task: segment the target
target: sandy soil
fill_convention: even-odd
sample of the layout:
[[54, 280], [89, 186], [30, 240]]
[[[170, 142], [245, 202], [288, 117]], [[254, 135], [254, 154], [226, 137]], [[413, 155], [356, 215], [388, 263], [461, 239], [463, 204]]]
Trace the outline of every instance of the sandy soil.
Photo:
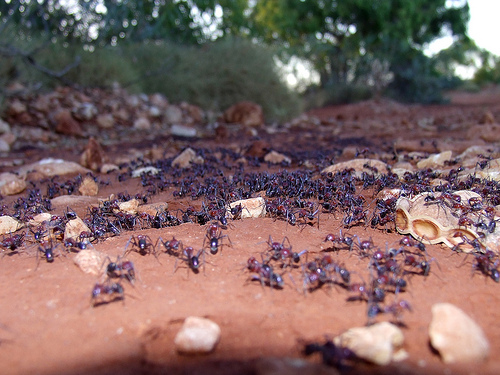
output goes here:
[[[394, 231], [362, 225], [344, 228], [342, 213], [330, 214], [321, 212], [318, 225], [295, 225], [270, 217], [230, 221], [223, 240], [224, 246], [216, 255], [206, 254], [205, 262], [197, 274], [173, 257], [163, 254], [158, 257], [131, 252], [127, 256], [137, 269], [137, 280], [133, 287], [123, 280], [125, 299], [91, 307], [92, 287], [100, 278], [81, 272], [61, 245], [54, 249], [55, 260], [50, 264], [37, 255], [37, 245], [28, 233], [18, 253], [3, 252], [0, 263], [0, 371], [4, 374], [104, 374], [111, 373], [268, 374], [284, 363], [261, 358], [299, 358], [311, 364], [306, 370], [300, 361], [280, 372], [336, 373], [337, 369], [321, 365], [320, 356], [304, 357], [303, 342], [323, 341], [325, 337], [333, 337], [352, 327], [365, 325], [367, 321], [367, 304], [362, 301], [348, 301], [355, 294], [335, 283], [304, 293], [302, 267], [283, 269], [284, 288], [280, 289], [263, 286], [245, 268], [250, 255], [259, 259], [266, 249], [269, 236], [278, 241], [287, 237], [295, 251], [308, 250], [308, 260], [327, 253], [350, 270], [352, 279], [360, 282], [369, 279], [368, 260], [348, 251], [334, 251], [324, 240], [327, 234], [347, 233], [373, 242], [375, 247], [397, 246], [402, 236]], [[428, 277], [409, 275], [407, 291], [388, 295], [388, 300], [404, 299], [411, 305], [413, 312], [405, 311], [399, 318], [403, 328], [408, 359], [383, 367], [357, 364], [341, 371], [348, 373], [368, 372], [375, 373], [500, 373], [499, 284], [472, 269], [473, 257], [454, 253], [442, 245], [427, 245], [428, 258], [433, 259], [431, 273]], [[269, 133], [261, 138], [274, 148], [295, 156], [290, 167], [270, 167], [265, 163], [247, 170], [300, 170], [305, 157], [322, 150], [329, 154], [336, 150], [369, 148], [372, 157], [385, 157], [402, 134], [400, 127], [404, 128], [403, 138], [420, 141], [424, 150], [432, 142], [426, 129], [415, 125], [417, 119], [432, 116], [442, 122], [431, 138], [440, 148], [446, 145], [459, 150], [468, 146], [462, 135], [470, 124], [479, 122], [487, 110], [498, 119], [500, 115], [500, 99], [497, 93], [479, 94], [454, 94], [452, 104], [440, 107], [406, 106], [386, 101], [320, 109], [310, 112], [321, 120], [322, 124], [298, 127], [286, 132]], [[439, 302], [450, 302], [461, 308], [483, 328], [491, 344], [491, 355], [486, 362], [467, 365], [445, 365], [429, 345], [428, 327], [431, 320], [431, 306]], [[107, 254], [113, 259], [122, 254], [132, 235], [147, 235], [155, 242], [160, 235], [164, 240], [174, 237], [199, 250], [203, 245], [209, 224], [185, 223], [178, 226], [156, 229], [137, 229], [93, 243], [94, 248]], [[207, 317], [221, 326], [221, 340], [213, 353], [197, 356], [179, 355], [172, 341], [187, 316]], [[167, 140], [178, 149], [188, 145], [209, 150], [230, 146], [248, 147], [255, 139], [239, 139], [230, 133], [227, 139]], [[117, 172], [101, 177], [110, 183], [100, 188], [99, 197], [125, 191], [132, 195], [145, 191], [137, 178], [118, 182]], [[82, 150], [61, 149], [12, 153], [7, 158], [25, 157], [27, 163], [49, 155], [77, 161]], [[169, 201], [169, 210], [178, 214], [190, 204], [200, 208], [201, 200], [173, 198], [174, 187], [150, 198], [151, 202]], [[118, 155], [126, 147], [145, 148], [151, 144], [139, 143], [109, 146], [105, 151], [110, 155]], [[70, 207], [83, 218], [88, 213], [86, 205]], [[393, 321], [396, 317], [381, 313], [374, 321]], [[18, 196], [4, 198], [2, 204], [11, 204]], [[384, 127], [372, 127], [374, 121], [386, 122]], [[55, 207], [54, 214], [63, 214], [65, 207]], [[368, 198], [372, 192], [368, 190], [364, 193]]]

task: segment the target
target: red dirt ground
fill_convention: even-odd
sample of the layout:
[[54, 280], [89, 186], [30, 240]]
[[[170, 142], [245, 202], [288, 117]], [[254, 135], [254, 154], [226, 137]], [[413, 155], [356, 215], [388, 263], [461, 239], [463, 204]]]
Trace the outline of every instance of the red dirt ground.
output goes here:
[[[176, 260], [166, 255], [155, 258], [133, 252], [127, 256], [135, 265], [139, 276], [134, 288], [125, 283], [125, 299], [91, 308], [90, 293], [98, 278], [80, 271], [60, 246], [54, 262], [37, 261], [36, 246], [27, 242], [22, 252], [0, 258], [0, 373], [5, 374], [136, 374], [140, 373], [197, 374], [269, 374], [274, 367], [261, 358], [302, 358], [312, 365], [309, 369], [296, 368], [297, 373], [336, 373], [335, 369], [321, 365], [319, 356], [303, 357], [303, 342], [320, 341], [366, 323], [366, 303], [346, 301], [351, 294], [337, 285], [303, 294], [300, 268], [284, 274], [285, 287], [281, 290], [264, 287], [257, 281], [249, 280], [250, 274], [245, 268], [247, 259], [263, 252], [270, 234], [275, 241], [288, 237], [295, 251], [307, 249], [311, 258], [329, 246], [323, 242], [327, 233], [346, 232], [374, 242], [380, 248], [398, 243], [402, 235], [361, 225], [346, 230], [342, 224], [342, 214], [332, 215], [321, 213], [319, 226], [295, 226], [269, 217], [232, 221], [225, 232], [232, 242], [215, 255], [207, 254], [205, 268], [197, 275], [182, 266], [175, 270]], [[383, 367], [360, 364], [344, 371], [348, 373], [465, 373], [500, 374], [500, 302], [499, 285], [492, 280], [472, 271], [472, 257], [453, 253], [444, 245], [427, 245], [428, 256], [435, 259], [429, 277], [410, 277], [407, 291], [402, 295], [414, 310], [403, 314], [406, 360]], [[487, 110], [500, 119], [500, 96], [497, 91], [478, 94], [454, 94], [450, 106], [405, 106], [386, 101], [325, 108], [309, 112], [321, 119], [322, 125], [305, 126], [263, 137], [274, 148], [285, 151], [290, 144], [297, 151], [331, 147], [370, 148], [373, 158], [389, 151], [397, 138], [421, 141], [422, 148], [427, 150], [434, 140], [434, 147], [462, 150], [476, 141], [463, 139], [468, 126], [479, 122]], [[445, 365], [429, 345], [428, 327], [431, 320], [431, 306], [439, 302], [450, 302], [461, 308], [483, 328], [491, 344], [491, 355], [484, 363], [465, 365]], [[222, 331], [221, 340], [213, 353], [196, 356], [180, 355], [175, 350], [173, 340], [184, 319], [191, 315], [207, 317], [219, 324]], [[164, 239], [176, 238], [196, 248], [202, 247], [207, 227], [191, 222], [174, 227], [129, 231], [94, 244], [95, 249], [105, 252], [112, 259], [121, 254], [132, 234], [149, 235], [154, 241], [160, 236]], [[248, 146], [254, 140], [233, 138], [228, 139], [182, 140], [169, 139], [169, 144], [181, 148], [186, 145], [214, 149], [218, 146]], [[345, 251], [331, 255], [349, 269], [354, 277], [368, 277], [366, 260]], [[132, 195], [143, 190], [136, 178], [119, 183], [111, 173], [108, 184], [98, 193], [101, 198], [124, 190]], [[24, 157], [28, 163], [50, 155], [78, 161], [81, 149], [74, 152], [70, 150], [32, 151], [28, 154], [12, 153], [9, 158]], [[192, 204], [191, 200], [173, 199], [171, 190], [152, 197], [152, 202], [169, 201], [171, 211]], [[418, 119], [431, 116], [440, 121], [439, 127], [431, 131], [415, 125]], [[110, 156], [122, 152], [116, 144], [105, 149]], [[83, 217], [88, 207], [77, 206], [71, 208]], [[379, 315], [375, 321], [391, 320], [391, 316]], [[294, 162], [289, 170], [301, 169], [300, 165]], [[55, 213], [61, 214], [66, 207], [56, 207]], [[488, 144], [483, 140], [477, 139], [477, 144]], [[148, 143], [136, 143], [139, 149]], [[373, 126], [378, 121], [386, 126]], [[273, 172], [284, 168], [273, 167]]]

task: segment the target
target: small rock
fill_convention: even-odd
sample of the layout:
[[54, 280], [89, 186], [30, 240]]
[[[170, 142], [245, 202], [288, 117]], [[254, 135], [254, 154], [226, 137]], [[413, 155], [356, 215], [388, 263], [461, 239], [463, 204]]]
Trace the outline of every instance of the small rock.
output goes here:
[[438, 351], [445, 363], [460, 363], [485, 360], [488, 357], [490, 349], [489, 343], [483, 331], [479, 325], [460, 309], [452, 304], [448, 303], [439, 303], [432, 306], [432, 320], [429, 329], [430, 340], [432, 347]]
[[54, 117], [55, 123], [55, 132], [66, 135], [80, 136], [84, 135], [79, 123], [79, 122], [74, 119], [70, 111], [66, 109], [63, 109], [56, 113]]
[[482, 124], [491, 124], [495, 123], [495, 118], [492, 112], [490, 111], [488, 111], [484, 113], [479, 123]]
[[81, 166], [81, 165], [74, 162], [71, 162], [60, 159], [46, 158], [48, 159], [43, 159], [38, 162], [24, 166], [19, 169], [19, 174], [22, 175], [26, 174], [29, 172], [38, 172], [46, 177], [51, 177], [56, 175], [75, 174], [86, 174], [90, 172], [90, 170]]
[[289, 164], [291, 163], [291, 159], [285, 155], [284, 155], [273, 150], [266, 155], [265, 154], [264, 161], [265, 161], [269, 163], [276, 164], [285, 163]]
[[25, 179], [20, 177], [16, 174], [7, 172], [0, 174], [0, 195], [14, 195], [20, 193], [26, 189], [26, 183]]
[[133, 126], [135, 129], [140, 130], [146, 131], [151, 129], [151, 123], [148, 118], [144, 117], [139, 117], [134, 121]]
[[94, 137], [90, 137], [85, 149], [80, 158], [80, 163], [81, 165], [94, 171], [98, 171], [101, 167], [107, 160], [107, 158], [100, 144]]
[[0, 138], [0, 152], [5, 153], [6, 153], [10, 151], [10, 146], [4, 139]]
[[41, 225], [45, 222], [49, 222], [51, 220], [52, 216], [50, 213], [46, 212], [35, 215], [28, 223], [28, 225], [32, 227], [36, 227]]
[[261, 106], [255, 103], [248, 101], [243, 101], [233, 105], [226, 110], [223, 115], [223, 120], [227, 123], [238, 123], [243, 125], [247, 127], [258, 127], [264, 125], [264, 120], [263, 111]]
[[202, 157], [196, 155], [196, 153], [193, 149], [189, 148], [187, 148], [179, 154], [172, 162], [172, 167], [189, 168], [191, 164], [191, 163], [202, 164], [203, 164], [204, 161]]
[[125, 202], [119, 202], [118, 204], [120, 212], [121, 211], [132, 214], [136, 214], [137, 213], [137, 209], [139, 205], [139, 201], [135, 198]]
[[174, 105], [169, 105], [171, 106], [168, 106], [164, 113], [164, 120], [167, 124], [171, 125], [182, 122], [183, 115], [182, 110], [178, 107]]
[[103, 164], [100, 169], [100, 173], [106, 174], [111, 172], [115, 170], [119, 170], [119, 166], [115, 164], [109, 164], [105, 163], [107, 164]]
[[5, 121], [0, 118], [0, 134], [10, 133], [11, 131], [10, 125]]
[[95, 105], [91, 103], [82, 103], [76, 107], [73, 111], [73, 116], [77, 119], [83, 121], [88, 121], [92, 119], [97, 115], [98, 111]]
[[113, 115], [108, 113], [109, 114], [102, 114], [97, 116], [96, 121], [97, 124], [100, 128], [105, 129], [109, 129], [114, 127], [115, 121]]
[[23, 224], [16, 219], [12, 217], [4, 215], [5, 216], [0, 216], [0, 234], [8, 234], [13, 233], [22, 228]]
[[[264, 217], [266, 214], [266, 207], [264, 199], [261, 197], [255, 197], [257, 198], [252, 198], [236, 201], [229, 204], [231, 209], [241, 204], [241, 218]], [[228, 210], [229, 216], [232, 216], [230, 210]]]
[[441, 167], [445, 165], [445, 162], [451, 160], [452, 156], [452, 151], [448, 150], [437, 154], [433, 154], [428, 157], [428, 158], [420, 160], [417, 164], [417, 168], [422, 169]]
[[361, 177], [363, 172], [377, 175], [383, 173], [387, 173], [389, 169], [387, 164], [379, 160], [373, 159], [363, 159], [354, 159], [349, 161], [337, 163], [323, 169], [321, 173], [332, 173], [341, 172], [345, 170], [354, 169], [356, 177]]
[[400, 328], [388, 322], [382, 322], [366, 327], [356, 327], [350, 329], [334, 339], [334, 343], [339, 346], [346, 347], [353, 351], [357, 356], [375, 364], [382, 365], [386, 365], [390, 363], [395, 355], [399, 358], [402, 357], [400, 353], [396, 354], [395, 352], [400, 351], [404, 341], [404, 335]]
[[101, 275], [104, 270], [106, 260], [109, 259], [108, 255], [102, 252], [98, 251], [94, 249], [86, 249], [78, 252], [73, 259], [74, 263], [85, 273], [97, 275]]
[[98, 185], [92, 177], [88, 176], [85, 176], [83, 180], [78, 189], [78, 190], [82, 195], [87, 196], [96, 196], [98, 193], [99, 189]]
[[271, 145], [267, 142], [263, 140], [255, 140], [250, 146], [244, 154], [253, 157], [261, 158], [265, 156], [270, 151], [271, 147]]
[[77, 217], [76, 218], [68, 221], [65, 227], [64, 239], [74, 239], [78, 240], [80, 238], [80, 234], [83, 232], [90, 232], [90, 230], [81, 218]]
[[180, 137], [184, 137], [189, 138], [196, 137], [197, 133], [196, 128], [188, 126], [176, 124], [174, 124], [173, 126], [172, 124], [170, 131], [171, 135]]
[[136, 169], [137, 170], [132, 171], [131, 176], [133, 178], [137, 178], [141, 176], [143, 174], [148, 174], [155, 175], [159, 173], [161, 171], [160, 170], [152, 166], [147, 166], [149, 167], [144, 167]]
[[186, 318], [180, 330], [175, 337], [174, 342], [177, 351], [181, 353], [194, 354], [208, 353], [213, 351], [220, 339], [221, 333], [220, 327], [214, 322], [208, 319], [192, 316], [187, 318]]
[[137, 212], [138, 214], [143, 213], [145, 213], [153, 217], [158, 214], [164, 212], [168, 209], [168, 203], [166, 202], [156, 202], [158, 203], [153, 203], [142, 205], [138, 207], [137, 208]]

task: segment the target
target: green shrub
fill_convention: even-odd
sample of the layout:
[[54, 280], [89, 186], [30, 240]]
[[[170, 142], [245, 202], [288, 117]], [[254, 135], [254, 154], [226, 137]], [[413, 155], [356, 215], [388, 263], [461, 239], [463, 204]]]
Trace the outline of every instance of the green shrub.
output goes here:
[[155, 44], [130, 45], [123, 47], [123, 54], [131, 57], [132, 63], [142, 78], [142, 87], [146, 93], [161, 92], [172, 102], [186, 101], [207, 109], [221, 111], [241, 100], [250, 100], [262, 105], [267, 120], [281, 120], [297, 115], [301, 109], [300, 101], [298, 95], [292, 92], [280, 78], [275, 64], [272, 50], [241, 39], [227, 39], [199, 46], [180, 46], [167, 43]]

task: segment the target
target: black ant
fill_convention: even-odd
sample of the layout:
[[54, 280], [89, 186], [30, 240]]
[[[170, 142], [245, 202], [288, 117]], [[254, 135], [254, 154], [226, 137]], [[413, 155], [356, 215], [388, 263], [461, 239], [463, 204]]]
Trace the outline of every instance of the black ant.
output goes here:
[[107, 281], [103, 283], [96, 283], [92, 289], [91, 298], [91, 306], [94, 307], [104, 304], [110, 303], [116, 300], [124, 300], [124, 290], [122, 286], [119, 282], [114, 283], [114, 282]]

